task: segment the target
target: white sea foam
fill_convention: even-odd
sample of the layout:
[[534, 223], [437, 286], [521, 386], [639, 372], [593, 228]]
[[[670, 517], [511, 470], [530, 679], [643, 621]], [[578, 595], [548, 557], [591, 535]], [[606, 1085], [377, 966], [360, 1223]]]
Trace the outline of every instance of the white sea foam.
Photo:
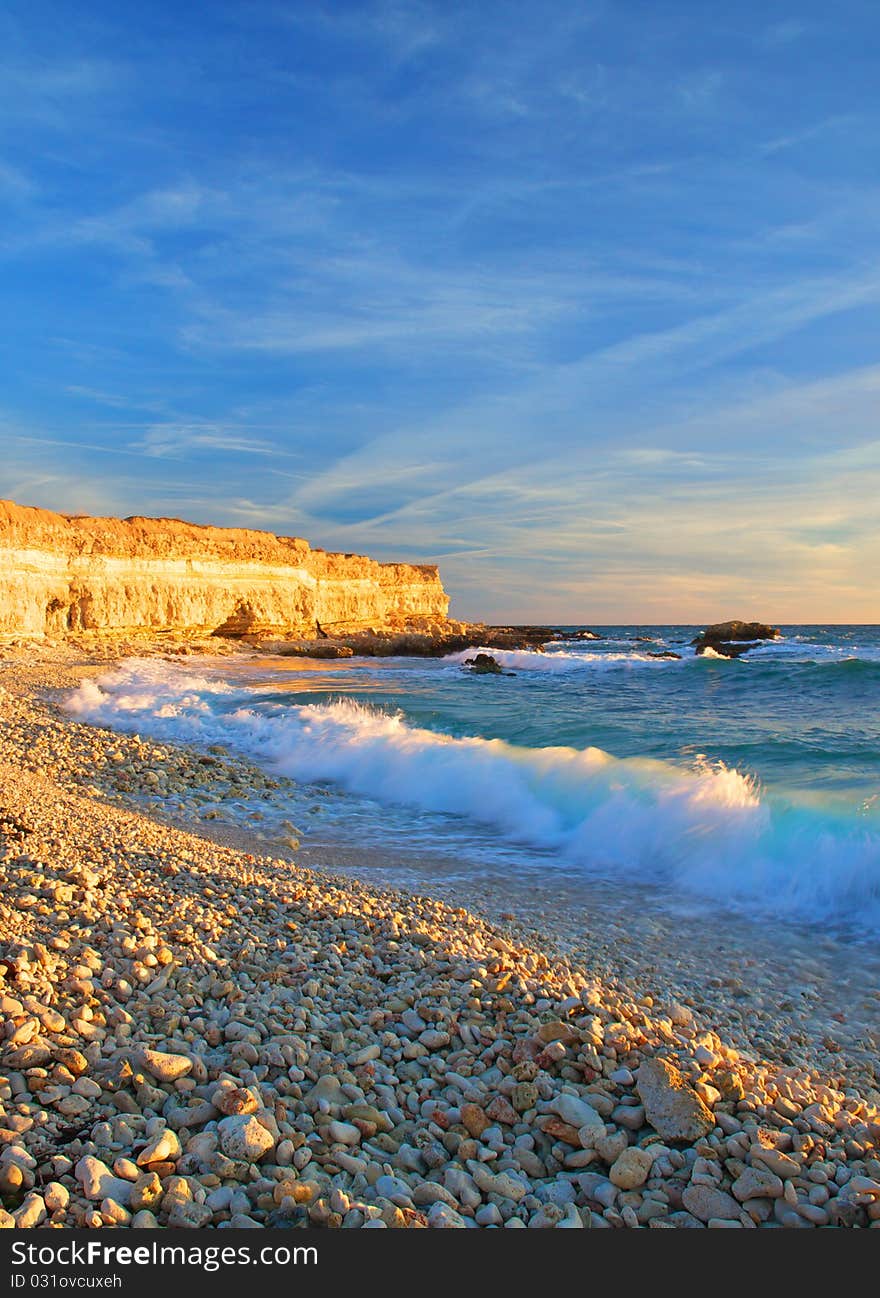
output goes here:
[[[118, 670], [97, 678], [84, 680], [66, 701], [65, 709], [74, 715], [91, 721], [109, 708], [116, 718], [148, 716], [171, 717], [187, 714], [213, 715], [209, 700], [212, 695], [229, 695], [235, 692], [233, 687], [222, 680], [191, 673], [158, 659], [135, 659], [128, 659]], [[107, 724], [113, 725], [112, 717], [107, 717]]]
[[797, 663], [822, 665], [828, 663], [856, 660], [875, 663], [880, 661], [880, 649], [873, 645], [856, 643], [826, 644], [819, 644], [802, 637], [795, 637], [788, 641], [777, 641], [760, 643], [747, 654], [748, 658], [766, 660], [775, 658]]
[[861, 922], [880, 927], [880, 835], [877, 816], [870, 808], [862, 820], [767, 799], [748, 777], [723, 765], [700, 762], [689, 768], [646, 758], [618, 759], [598, 748], [522, 748], [498, 739], [458, 738], [409, 725], [405, 718], [346, 699], [306, 705], [261, 704], [224, 684], [154, 661], [129, 663], [108, 676], [86, 682], [67, 700], [67, 710], [81, 719], [177, 741], [226, 742], [277, 771], [303, 781], [330, 781], [350, 792], [382, 803], [460, 818], [488, 827], [507, 841], [557, 853], [584, 868], [651, 879], [716, 898], [813, 917], [859, 915]]
[[583, 670], [597, 670], [625, 666], [642, 666], [657, 667], [668, 666], [675, 660], [659, 659], [639, 651], [603, 651], [587, 650], [576, 652], [552, 649], [545, 652], [530, 650], [510, 650], [482, 647], [460, 651], [444, 657], [442, 661], [448, 664], [461, 665], [481, 652], [491, 655], [505, 670], [550, 673], [564, 673]]

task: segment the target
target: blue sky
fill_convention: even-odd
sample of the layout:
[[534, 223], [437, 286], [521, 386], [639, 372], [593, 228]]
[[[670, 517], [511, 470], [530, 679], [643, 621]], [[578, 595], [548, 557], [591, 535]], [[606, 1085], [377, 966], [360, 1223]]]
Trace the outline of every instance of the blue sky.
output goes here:
[[0, 12], [0, 440], [0, 495], [68, 512], [160, 514], [307, 536], [315, 545], [440, 564], [458, 616], [591, 622], [757, 616], [780, 620], [880, 621], [880, 15], [874, 2], [705, 4], [701, 0], [295, 3], [59, 3], [7, 0]]

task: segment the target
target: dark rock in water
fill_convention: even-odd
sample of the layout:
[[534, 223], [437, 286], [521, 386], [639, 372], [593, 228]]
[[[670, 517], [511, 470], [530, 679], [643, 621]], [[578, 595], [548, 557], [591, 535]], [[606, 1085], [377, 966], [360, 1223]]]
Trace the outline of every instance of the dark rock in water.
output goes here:
[[500, 673], [502, 669], [495, 658], [491, 655], [480, 652], [475, 657], [464, 660], [464, 665], [471, 667], [475, 672]]
[[681, 660], [682, 655], [672, 651], [645, 651], [647, 656], [653, 658], [660, 659]]
[[515, 673], [505, 673], [502, 667], [492, 655], [480, 652], [475, 657], [464, 660], [463, 665], [476, 674], [488, 674], [515, 675]]
[[696, 645], [702, 642], [735, 642], [777, 639], [781, 637], [781, 631], [767, 624], [733, 620], [709, 626], [691, 642]]
[[603, 636], [596, 632], [588, 629], [583, 629], [576, 632], [568, 638], [575, 640], [586, 640], [590, 641], [595, 640], [600, 640], [604, 638]]
[[695, 646], [697, 655], [703, 654], [710, 648], [719, 655], [731, 658], [736, 658], [756, 647], [762, 641], [777, 639], [781, 637], [781, 631], [767, 624], [734, 620], [709, 626], [690, 643]]
[[709, 648], [718, 656], [734, 659], [738, 658], [754, 648], [759, 647], [760, 641], [742, 643], [728, 642], [719, 642], [706, 646], [701, 646], [696, 651], [698, 655], [704, 655]]

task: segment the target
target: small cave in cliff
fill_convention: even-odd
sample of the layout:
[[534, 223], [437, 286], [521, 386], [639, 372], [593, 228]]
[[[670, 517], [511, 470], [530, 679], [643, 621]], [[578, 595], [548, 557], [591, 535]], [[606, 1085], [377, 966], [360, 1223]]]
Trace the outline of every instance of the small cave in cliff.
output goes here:
[[61, 633], [69, 629], [69, 620], [68, 616], [69, 608], [68, 602], [58, 597], [52, 597], [46, 605], [44, 630], [46, 634]]
[[72, 600], [67, 608], [66, 619], [67, 631], [83, 631], [94, 629], [97, 623], [93, 615], [94, 599], [91, 591], [81, 590], [72, 592]]

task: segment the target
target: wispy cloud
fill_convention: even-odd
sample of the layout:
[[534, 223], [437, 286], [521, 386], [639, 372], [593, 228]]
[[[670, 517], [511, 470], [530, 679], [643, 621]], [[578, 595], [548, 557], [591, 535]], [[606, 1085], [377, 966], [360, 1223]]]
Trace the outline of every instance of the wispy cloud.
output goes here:
[[813, 24], [800, 18], [789, 18], [770, 24], [758, 33], [757, 44], [764, 49], [776, 49], [790, 45], [799, 40], [813, 28]]
[[[43, 494], [47, 504], [151, 512], [293, 530], [329, 547], [364, 548], [384, 557], [439, 557], [462, 613], [562, 617], [577, 603], [586, 616], [678, 615], [761, 594], [783, 604], [788, 586], [818, 611], [835, 598], [861, 608], [878, 595], [871, 509], [878, 493], [876, 340], [880, 314], [880, 190], [864, 147], [880, 123], [863, 22], [774, 14], [748, 3], [729, 24], [683, 3], [635, 8], [562, 0], [552, 9], [394, 0], [292, 6], [261, 0], [163, 24], [148, 15], [135, 31], [108, 8], [65, 25], [18, 4], [0, 14], [0, 108], [8, 125], [0, 168], [2, 288], [5, 426], [0, 491]], [[817, 37], [829, 29], [820, 79], [814, 74]]]
[[134, 442], [131, 448], [151, 457], [170, 459], [183, 459], [193, 452], [223, 452], [237, 454], [265, 456], [279, 454], [278, 449], [262, 438], [249, 435], [245, 432], [226, 426], [201, 423], [188, 423], [171, 422], [149, 426], [142, 439]]
[[356, 11], [328, 3], [314, 3], [301, 8], [280, 7], [275, 11], [282, 22], [319, 31], [361, 45], [366, 41], [382, 48], [397, 67], [447, 39], [451, 13], [419, 0], [376, 0]]
[[105, 104], [124, 82], [126, 75], [123, 62], [83, 57], [53, 59], [45, 55], [17, 53], [7, 45], [5, 52], [0, 58], [0, 107], [5, 121], [51, 128], [55, 132], [68, 134], [75, 129], [81, 113], [85, 110], [93, 111], [102, 100]]
[[4, 162], [0, 161], [0, 192], [14, 199], [23, 199], [31, 197], [36, 192], [36, 187], [32, 180], [21, 170]]
[[835, 131], [850, 131], [858, 128], [858, 122], [855, 117], [844, 114], [837, 114], [790, 132], [775, 136], [759, 146], [759, 151], [766, 156], [783, 152], [814, 140], [819, 136]]
[[141, 402], [131, 394], [110, 393], [79, 384], [68, 384], [65, 390], [73, 396], [98, 405], [120, 410], [148, 410], [157, 408], [154, 402]]
[[724, 74], [719, 68], [706, 68], [690, 74], [679, 81], [676, 86], [676, 92], [683, 106], [687, 111], [704, 113], [715, 106], [724, 85]]

